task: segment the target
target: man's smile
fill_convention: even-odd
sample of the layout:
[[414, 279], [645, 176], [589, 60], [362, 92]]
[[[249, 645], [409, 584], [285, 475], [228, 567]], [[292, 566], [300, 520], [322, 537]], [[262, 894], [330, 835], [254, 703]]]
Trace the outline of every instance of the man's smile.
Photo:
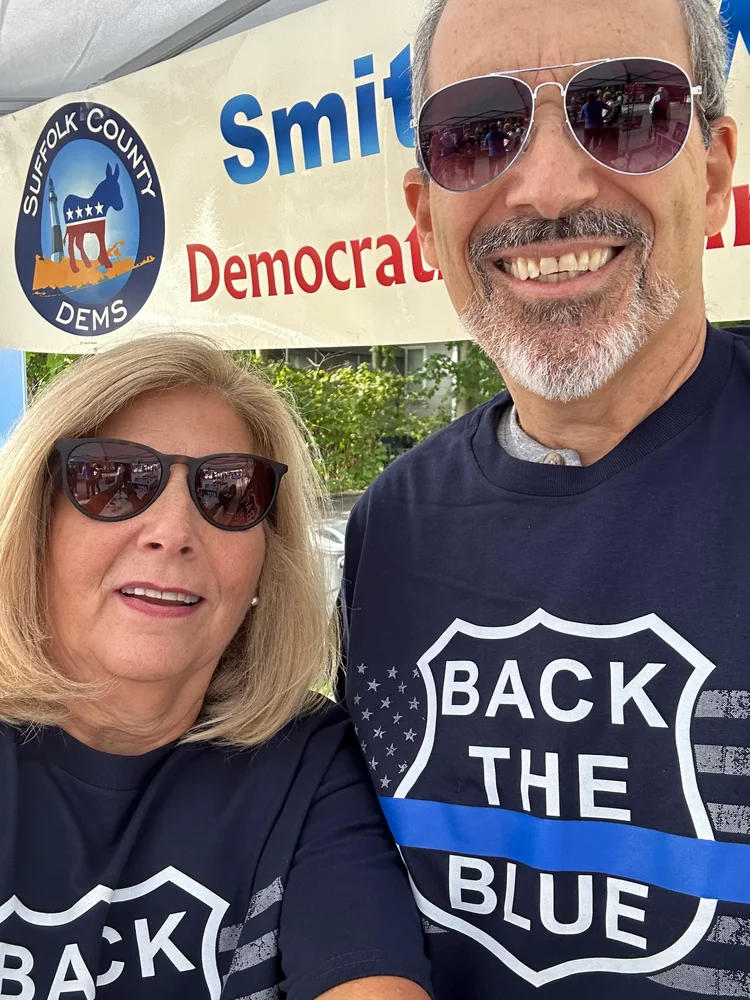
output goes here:
[[[518, 291], [523, 284], [524, 291], [533, 295], [556, 296], [577, 294], [593, 291], [612, 272], [611, 264], [626, 250], [624, 246], [591, 246], [587, 247], [547, 248], [543, 250], [536, 248], [509, 251], [494, 261], [494, 265], [512, 284]], [[568, 285], [565, 290], [544, 286], [556, 286], [562, 284]]]

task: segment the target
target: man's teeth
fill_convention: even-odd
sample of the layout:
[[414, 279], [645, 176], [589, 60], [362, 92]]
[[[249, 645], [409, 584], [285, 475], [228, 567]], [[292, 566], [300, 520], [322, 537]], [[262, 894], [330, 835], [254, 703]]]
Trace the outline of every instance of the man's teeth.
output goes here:
[[131, 588], [122, 588], [121, 593], [128, 596], [145, 596], [154, 599], [173, 602], [178, 602], [190, 605], [197, 604], [202, 598], [178, 592], [164, 592], [157, 590], [137, 587]]
[[518, 258], [512, 261], [502, 261], [503, 270], [522, 281], [533, 280], [548, 283], [557, 283], [571, 280], [581, 273], [591, 271], [596, 272], [607, 264], [615, 255], [615, 248], [610, 247], [584, 251], [577, 255], [572, 253], [566, 254], [559, 258], [549, 257], [538, 259]]

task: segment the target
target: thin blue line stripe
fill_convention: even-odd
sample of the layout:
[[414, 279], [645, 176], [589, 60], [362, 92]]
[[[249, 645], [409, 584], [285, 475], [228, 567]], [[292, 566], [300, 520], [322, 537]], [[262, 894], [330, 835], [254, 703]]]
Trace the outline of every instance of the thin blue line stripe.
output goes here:
[[740, 903], [750, 903], [750, 844], [701, 840], [613, 822], [545, 819], [499, 808], [461, 806], [429, 801], [381, 797], [380, 802], [397, 843], [401, 847], [434, 850], [483, 858], [497, 857], [523, 864], [541, 871], [599, 873], [657, 886], [691, 896]]

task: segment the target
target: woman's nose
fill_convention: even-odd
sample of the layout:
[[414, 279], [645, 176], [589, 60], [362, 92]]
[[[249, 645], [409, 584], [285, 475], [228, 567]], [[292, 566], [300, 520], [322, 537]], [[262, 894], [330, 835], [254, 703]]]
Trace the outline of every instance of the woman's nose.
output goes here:
[[196, 520], [199, 516], [191, 497], [188, 485], [188, 470], [185, 465], [174, 464], [170, 471], [170, 477], [164, 490], [158, 498], [141, 516], [139, 543], [149, 548], [184, 554], [193, 551], [195, 542]]

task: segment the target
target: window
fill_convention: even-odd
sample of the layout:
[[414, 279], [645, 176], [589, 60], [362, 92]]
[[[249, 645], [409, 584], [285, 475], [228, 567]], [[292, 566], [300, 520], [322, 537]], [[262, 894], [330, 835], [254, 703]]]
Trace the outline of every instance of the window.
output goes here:
[[424, 346], [418, 347], [409, 347], [405, 349], [405, 366], [406, 374], [412, 374], [418, 371], [424, 364], [426, 359], [425, 356], [426, 352]]

